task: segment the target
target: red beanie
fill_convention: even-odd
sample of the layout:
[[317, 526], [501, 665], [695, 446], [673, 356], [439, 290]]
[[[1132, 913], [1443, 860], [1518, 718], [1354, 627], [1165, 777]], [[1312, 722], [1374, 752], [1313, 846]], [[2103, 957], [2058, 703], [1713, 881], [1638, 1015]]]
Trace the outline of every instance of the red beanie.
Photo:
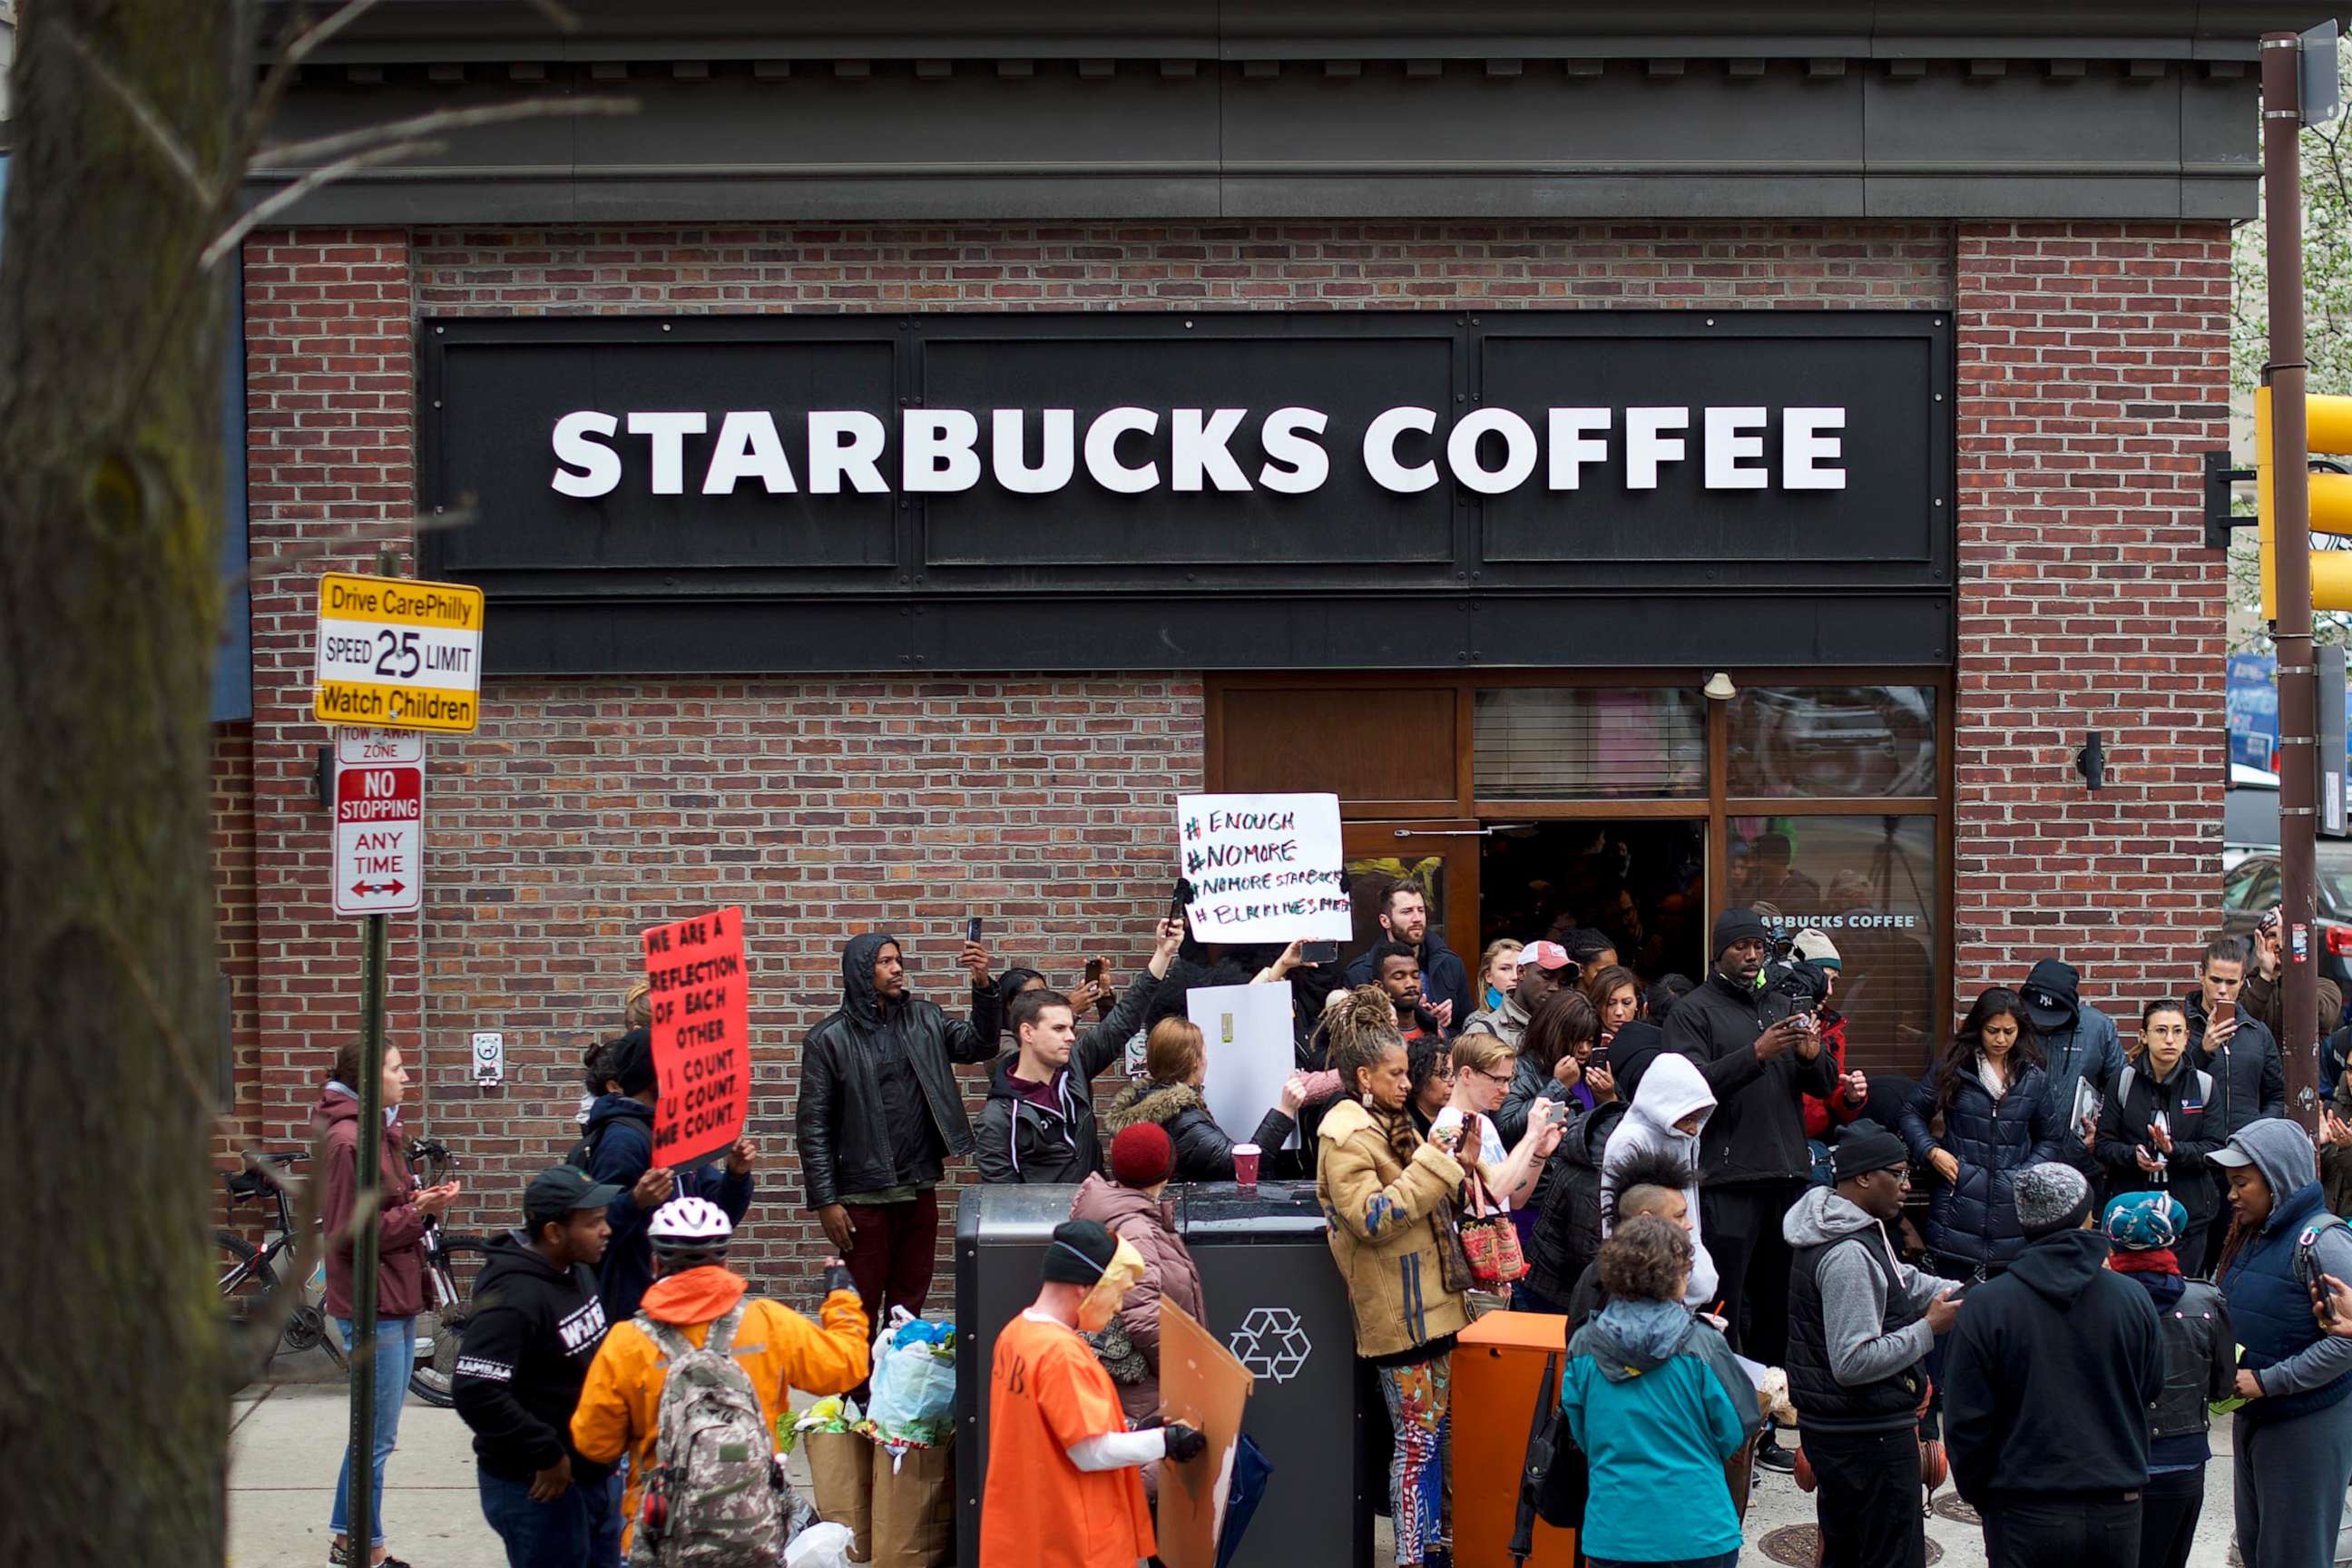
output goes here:
[[1173, 1172], [1174, 1157], [1171, 1142], [1162, 1127], [1147, 1121], [1129, 1126], [1115, 1136], [1110, 1143], [1110, 1161], [1113, 1177], [1119, 1184], [1132, 1188], [1146, 1188], [1168, 1180]]

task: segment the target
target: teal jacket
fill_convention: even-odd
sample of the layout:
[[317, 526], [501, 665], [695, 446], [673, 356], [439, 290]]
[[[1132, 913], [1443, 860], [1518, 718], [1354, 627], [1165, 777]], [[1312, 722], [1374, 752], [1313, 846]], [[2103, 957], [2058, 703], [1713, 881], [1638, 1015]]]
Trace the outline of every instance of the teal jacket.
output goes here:
[[1762, 1424], [1757, 1395], [1720, 1333], [1676, 1303], [1614, 1301], [1573, 1336], [1561, 1378], [1561, 1405], [1570, 1434], [1589, 1458], [1590, 1491], [1579, 1547], [1591, 1557], [1645, 1562], [1710, 1558], [1739, 1549], [1742, 1527], [1726, 1479], [1725, 1464]]

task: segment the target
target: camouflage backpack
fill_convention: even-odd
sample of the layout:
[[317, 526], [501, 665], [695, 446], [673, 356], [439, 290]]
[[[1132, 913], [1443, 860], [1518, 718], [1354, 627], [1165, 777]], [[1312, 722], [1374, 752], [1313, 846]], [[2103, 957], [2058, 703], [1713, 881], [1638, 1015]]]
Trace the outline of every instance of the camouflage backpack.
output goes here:
[[788, 1505], [765, 1417], [749, 1376], [730, 1352], [744, 1310], [740, 1301], [709, 1326], [703, 1345], [698, 1350], [673, 1326], [656, 1322], [640, 1311], [634, 1320], [663, 1352], [668, 1367], [657, 1410], [656, 1455], [631, 1557], [637, 1568], [775, 1568], [785, 1544]]

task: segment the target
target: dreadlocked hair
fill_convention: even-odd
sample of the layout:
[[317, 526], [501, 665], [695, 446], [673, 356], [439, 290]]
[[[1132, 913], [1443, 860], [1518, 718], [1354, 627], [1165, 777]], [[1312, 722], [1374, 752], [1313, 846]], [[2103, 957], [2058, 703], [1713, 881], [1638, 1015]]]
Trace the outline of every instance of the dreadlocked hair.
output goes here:
[[[1358, 1073], [1374, 1068], [1391, 1051], [1405, 1048], [1393, 1001], [1381, 986], [1369, 984], [1353, 988], [1325, 1014], [1329, 1065], [1339, 1072], [1344, 1091], [1355, 1097], [1362, 1094]], [[1404, 1108], [1392, 1111], [1375, 1104], [1366, 1106], [1400, 1163], [1410, 1163], [1421, 1139]]]

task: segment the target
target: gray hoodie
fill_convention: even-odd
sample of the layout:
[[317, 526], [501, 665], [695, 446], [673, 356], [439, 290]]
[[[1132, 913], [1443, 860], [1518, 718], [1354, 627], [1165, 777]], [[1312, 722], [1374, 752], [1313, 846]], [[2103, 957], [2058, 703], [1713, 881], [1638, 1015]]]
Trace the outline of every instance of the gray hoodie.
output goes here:
[[[2310, 1139], [2296, 1123], [2279, 1118], [2264, 1118], [2249, 1122], [2229, 1140], [2229, 1145], [2248, 1154], [2273, 1194], [2273, 1215], [2265, 1230], [2277, 1223], [2277, 1209], [2303, 1187], [2317, 1180], [2315, 1153]], [[2277, 1397], [2316, 1389], [2352, 1371], [2352, 1340], [2324, 1333], [2309, 1347], [2263, 1370], [2258, 1375], [2267, 1396]], [[2312, 1247], [2319, 1269], [2338, 1279], [2352, 1279], [2352, 1227], [2332, 1225], [2317, 1230]]]
[[1793, 1250], [1835, 1243], [1821, 1260], [1819, 1278], [1828, 1365], [1840, 1385], [1856, 1387], [1894, 1376], [1928, 1355], [1935, 1337], [1923, 1318], [1892, 1332], [1882, 1331], [1888, 1304], [1884, 1279], [1864, 1249], [1879, 1247], [1892, 1267], [1907, 1307], [1916, 1312], [1958, 1284], [1901, 1263], [1882, 1225], [1831, 1187], [1809, 1187], [1783, 1218], [1783, 1237]]

